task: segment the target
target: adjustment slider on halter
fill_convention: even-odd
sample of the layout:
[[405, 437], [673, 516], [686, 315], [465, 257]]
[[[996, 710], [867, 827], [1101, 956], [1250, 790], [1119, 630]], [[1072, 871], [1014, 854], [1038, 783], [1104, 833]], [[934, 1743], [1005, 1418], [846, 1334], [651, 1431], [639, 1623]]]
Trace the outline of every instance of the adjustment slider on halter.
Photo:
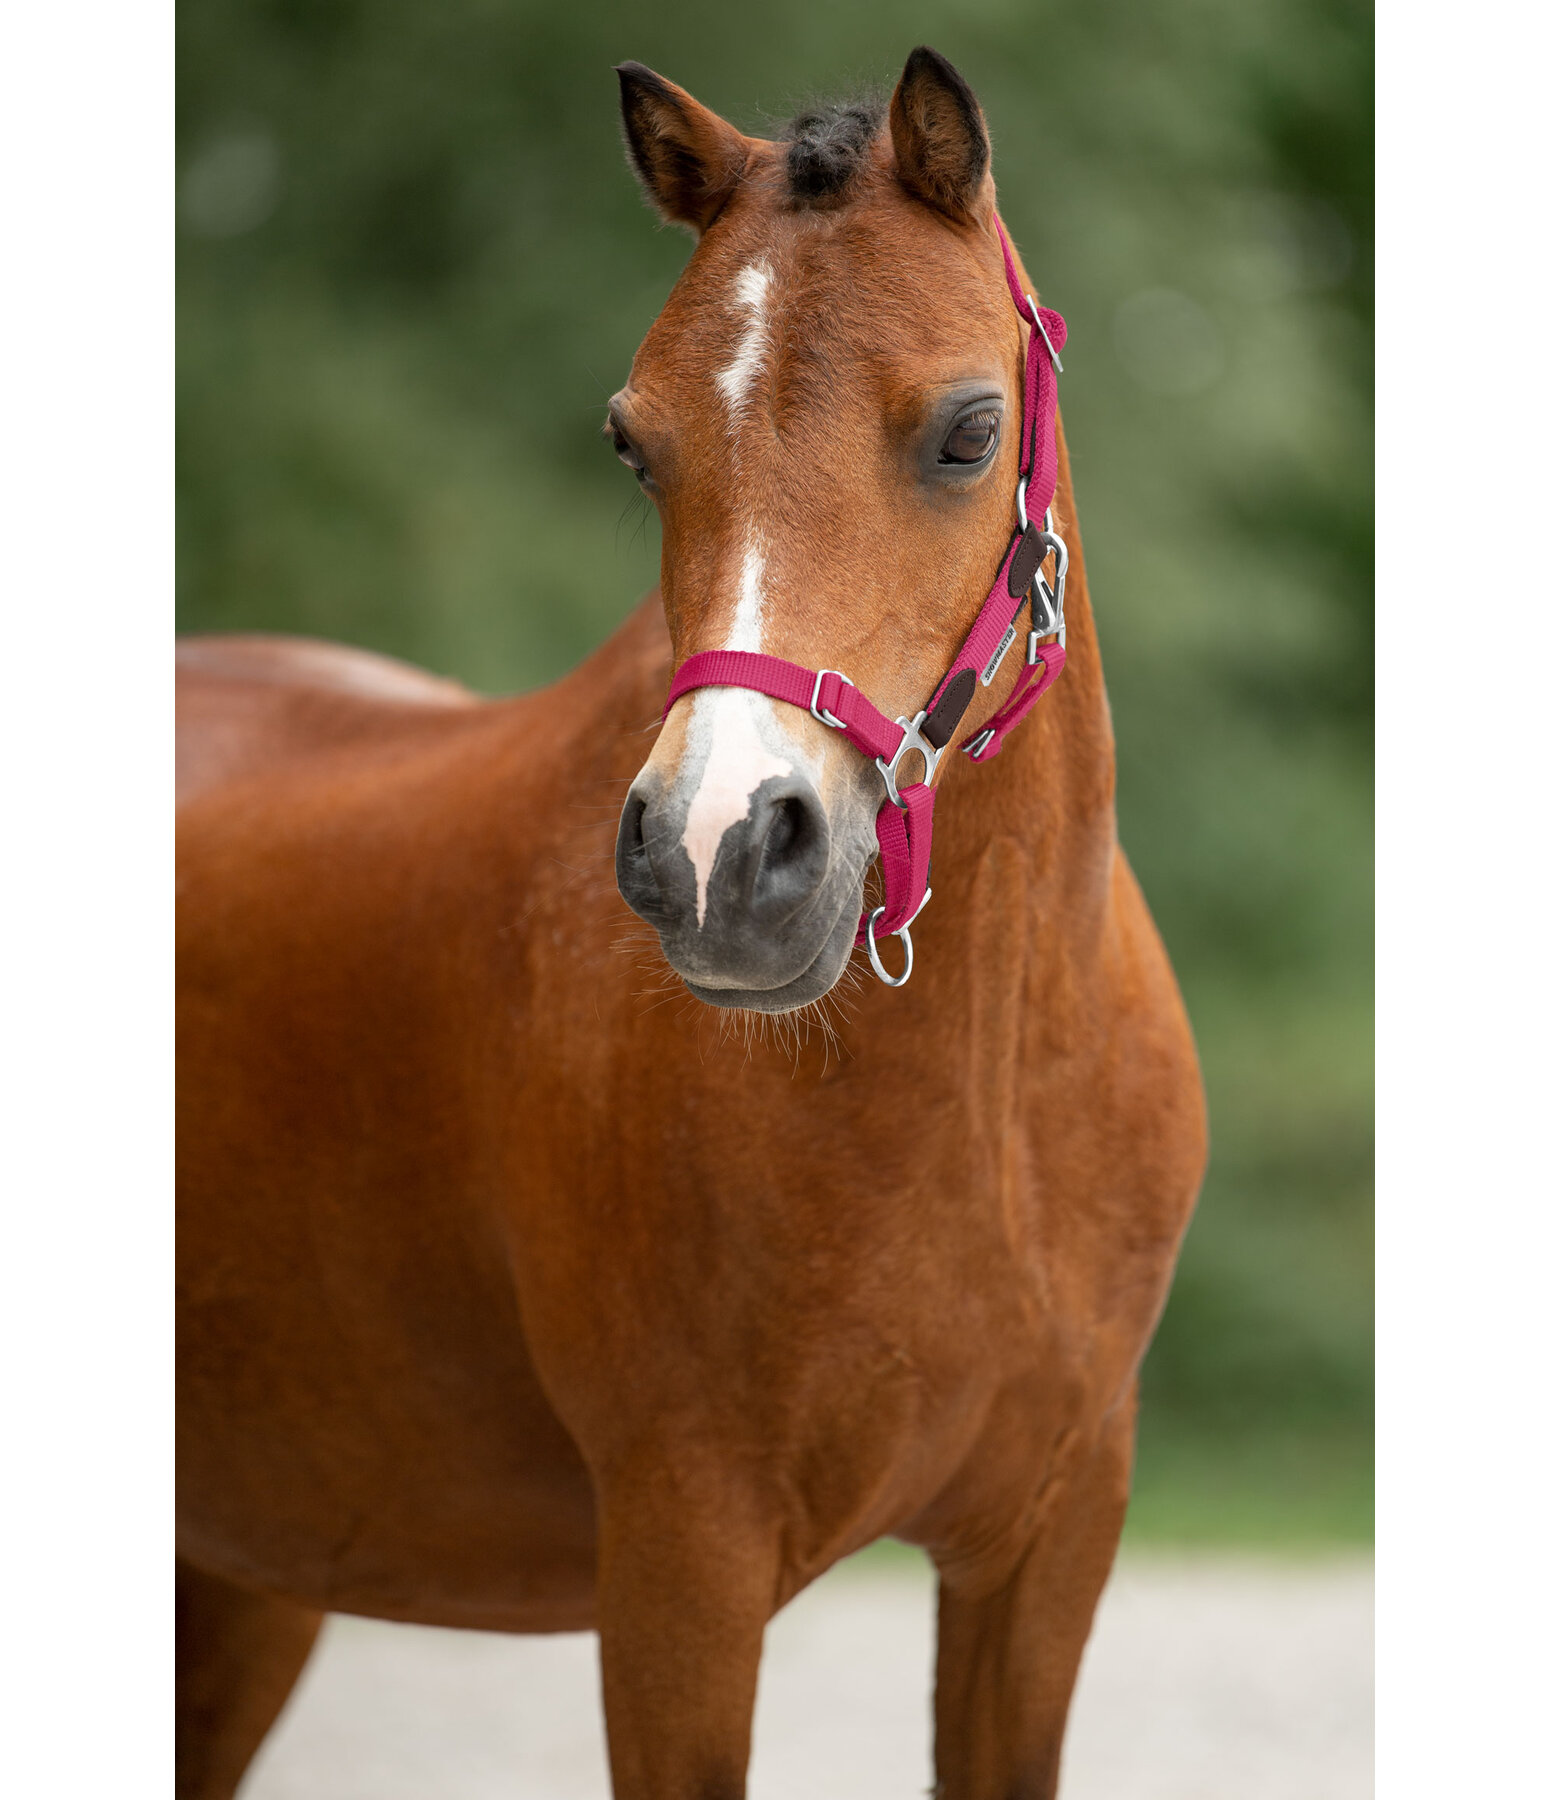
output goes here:
[[816, 721], [836, 729], [847, 730], [845, 723], [826, 708], [819, 707], [819, 697], [824, 676], [832, 674], [841, 682], [848, 686], [855, 687], [850, 678], [838, 670], [822, 669], [817, 672], [807, 709]]

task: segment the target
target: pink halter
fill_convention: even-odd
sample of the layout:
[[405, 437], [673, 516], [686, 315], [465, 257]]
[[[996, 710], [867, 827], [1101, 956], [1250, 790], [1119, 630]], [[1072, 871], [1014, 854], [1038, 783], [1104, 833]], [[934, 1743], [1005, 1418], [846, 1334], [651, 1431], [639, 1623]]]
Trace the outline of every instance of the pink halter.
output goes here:
[[[1057, 481], [1056, 376], [1068, 330], [1060, 314], [1038, 307], [1020, 287], [1007, 234], [996, 217], [1007, 281], [1017, 311], [1031, 326], [1026, 356], [1016, 527], [998, 574], [955, 659], [924, 709], [911, 719], [888, 720], [840, 671], [814, 670], [770, 655], [726, 650], [699, 652], [687, 658], [674, 676], [662, 718], [686, 692], [710, 686], [741, 686], [807, 709], [818, 722], [846, 733], [858, 750], [876, 761], [887, 791], [877, 816], [876, 831], [885, 887], [884, 903], [862, 919], [855, 941], [865, 944], [876, 975], [889, 986], [903, 986], [914, 968], [910, 927], [930, 897], [929, 876], [936, 765], [972, 700], [976, 685], [989, 686], [1015, 636], [1014, 623], [1026, 598], [1031, 608], [1027, 661], [1004, 705], [962, 749], [976, 762], [997, 756], [1006, 733], [1025, 718], [1062, 672], [1066, 661], [1063, 603], [1068, 557], [1066, 544], [1052, 531], [1049, 511]], [[905, 944], [906, 963], [900, 976], [889, 975], [878, 954], [877, 938], [897, 933]], [[898, 787], [901, 763], [912, 750], [920, 753], [925, 767], [920, 783]], [[1051, 553], [1056, 560], [1053, 584], [1041, 572]], [[1044, 520], [1042, 532], [1029, 526], [1035, 517]]]

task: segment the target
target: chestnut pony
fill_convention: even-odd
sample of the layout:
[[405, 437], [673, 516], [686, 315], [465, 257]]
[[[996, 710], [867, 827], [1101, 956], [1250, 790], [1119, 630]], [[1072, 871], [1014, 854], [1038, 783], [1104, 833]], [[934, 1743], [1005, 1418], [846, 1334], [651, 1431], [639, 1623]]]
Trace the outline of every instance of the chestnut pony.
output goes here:
[[[888, 1533], [927, 1549], [940, 1576], [934, 1743], [940, 1796], [965, 1800], [1051, 1795], [1069, 1697], [1127, 1504], [1138, 1376], [1204, 1164], [1203, 1106], [1189, 1031], [1164, 952], [1114, 835], [1112, 738], [1063, 447], [1053, 524], [1070, 542], [1067, 673], [996, 760], [943, 759], [932, 880], [909, 987], [890, 992], [857, 957], [832, 1053], [718, 1041], [716, 1008], [804, 1018], [849, 966], [883, 783], [872, 763], [804, 708], [725, 686], [683, 696], [640, 761], [675, 668], [694, 652], [731, 646], [844, 672], [891, 715], [923, 707], [995, 578], [1012, 529], [1026, 328], [1007, 295], [982, 113], [955, 70], [924, 48], [912, 54], [889, 106], [812, 113], [777, 143], [748, 138], [642, 66], [620, 69], [626, 142], [649, 199], [698, 244], [611, 407], [612, 440], [662, 517], [662, 587], [578, 670], [548, 690], [494, 703], [377, 657], [283, 639], [194, 640], [181, 651], [179, 1793], [229, 1795], [300, 1670], [324, 1612], [524, 1632], [597, 1629], [614, 1791], [621, 1800], [725, 1800], [743, 1793], [762, 1634], [772, 1614], [839, 1559]], [[1020, 652], [975, 694], [952, 742], [962, 748], [1010, 692]], [[626, 785], [618, 881], [655, 933], [631, 921], [607, 867], [609, 820]], [[631, 925], [678, 1001], [644, 997]]]

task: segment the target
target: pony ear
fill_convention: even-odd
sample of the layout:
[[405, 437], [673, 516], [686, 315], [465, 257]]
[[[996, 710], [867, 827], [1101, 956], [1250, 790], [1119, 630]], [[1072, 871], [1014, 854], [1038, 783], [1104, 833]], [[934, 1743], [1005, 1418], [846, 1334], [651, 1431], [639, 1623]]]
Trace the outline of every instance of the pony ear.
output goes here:
[[956, 69], [940, 54], [926, 46], [918, 46], [911, 52], [890, 104], [890, 126], [898, 178], [913, 195], [959, 223], [987, 222], [994, 195], [989, 180], [990, 146], [983, 115], [973, 93]]
[[685, 225], [698, 236], [710, 225], [731, 195], [746, 166], [750, 143], [733, 127], [681, 89], [638, 62], [627, 62], [615, 68], [620, 82], [622, 120], [628, 158], [650, 203], [670, 222]]

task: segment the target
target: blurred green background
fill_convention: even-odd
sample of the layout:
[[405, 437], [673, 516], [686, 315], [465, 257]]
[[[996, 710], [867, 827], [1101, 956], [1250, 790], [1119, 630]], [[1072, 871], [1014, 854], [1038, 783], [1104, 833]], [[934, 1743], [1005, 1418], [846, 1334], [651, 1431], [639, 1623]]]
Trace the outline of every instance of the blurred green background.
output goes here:
[[496, 692], [550, 680], [602, 639], [654, 580], [659, 540], [599, 436], [604, 406], [688, 254], [644, 209], [619, 151], [613, 62], [645, 60], [748, 130], [765, 134], [808, 99], [892, 84], [916, 41], [942, 49], [976, 88], [990, 123], [1001, 209], [1043, 294], [1072, 328], [1061, 394], [1119, 744], [1121, 831], [1174, 957], [1200, 1042], [1213, 1118], [1213, 1165], [1147, 1372], [1132, 1539], [1292, 1544], [1364, 1540], [1371, 1527], [1371, 707], [1372, 47], [1369, 9], [1350, 0], [1110, 0], [821, 3], [542, 6], [526, 0], [185, 0], [179, 11], [179, 627], [296, 630], [378, 647]]

